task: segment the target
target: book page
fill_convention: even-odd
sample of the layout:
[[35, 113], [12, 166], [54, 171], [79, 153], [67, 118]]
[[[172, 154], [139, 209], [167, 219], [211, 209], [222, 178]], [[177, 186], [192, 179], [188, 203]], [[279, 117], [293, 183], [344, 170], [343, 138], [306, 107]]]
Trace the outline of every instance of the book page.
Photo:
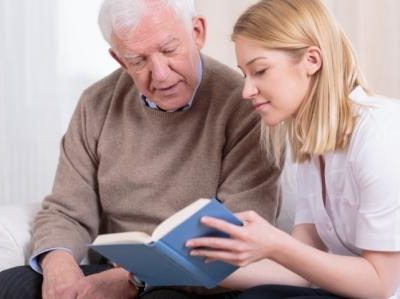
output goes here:
[[211, 199], [201, 198], [191, 204], [180, 210], [160, 223], [157, 227], [153, 232], [152, 237], [153, 240], [156, 241], [160, 239], [174, 228], [187, 219], [193, 214], [209, 203]]
[[142, 243], [146, 244], [152, 242], [152, 238], [147, 234], [143, 232], [124, 232], [120, 233], [116, 233], [99, 235], [95, 240], [92, 245], [118, 244], [129, 244]]

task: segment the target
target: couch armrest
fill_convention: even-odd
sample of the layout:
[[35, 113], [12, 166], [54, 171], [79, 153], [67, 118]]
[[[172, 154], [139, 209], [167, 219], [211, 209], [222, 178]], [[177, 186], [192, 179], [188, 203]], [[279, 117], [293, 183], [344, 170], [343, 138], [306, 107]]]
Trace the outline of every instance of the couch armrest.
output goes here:
[[30, 245], [32, 220], [40, 207], [40, 203], [24, 203], [22, 204], [14, 204], [0, 205], [0, 271], [9, 268], [25, 264], [31, 253]]

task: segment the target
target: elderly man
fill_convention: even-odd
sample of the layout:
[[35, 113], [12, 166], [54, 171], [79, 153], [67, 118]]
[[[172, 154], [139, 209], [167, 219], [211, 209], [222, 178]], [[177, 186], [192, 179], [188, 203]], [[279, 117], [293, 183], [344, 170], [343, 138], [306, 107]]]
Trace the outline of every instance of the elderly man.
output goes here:
[[[61, 144], [61, 154], [52, 193], [44, 200], [42, 209], [35, 219], [33, 230], [34, 253], [30, 265], [35, 271], [26, 266], [8, 270], [0, 274], [0, 293], [6, 298], [58, 298], [136, 298], [139, 290], [131, 281], [131, 275], [126, 270], [105, 265], [78, 266], [87, 251], [87, 246], [99, 233], [137, 230], [151, 232], [159, 222], [198, 198], [216, 196], [234, 211], [254, 209], [271, 221], [275, 219], [279, 205], [278, 170], [258, 149], [259, 123], [255, 113], [250, 113], [251, 107], [240, 98], [242, 80], [236, 72], [210, 58], [199, 54], [205, 40], [206, 28], [205, 20], [195, 14], [193, 0], [105, 0], [100, 11], [99, 20], [102, 33], [111, 46], [110, 53], [122, 67], [89, 88], [83, 93]], [[174, 290], [159, 288], [144, 293], [140, 298], [234, 298], [236, 292], [220, 289], [211, 290], [214, 295], [198, 295], [207, 290], [183, 287]]]

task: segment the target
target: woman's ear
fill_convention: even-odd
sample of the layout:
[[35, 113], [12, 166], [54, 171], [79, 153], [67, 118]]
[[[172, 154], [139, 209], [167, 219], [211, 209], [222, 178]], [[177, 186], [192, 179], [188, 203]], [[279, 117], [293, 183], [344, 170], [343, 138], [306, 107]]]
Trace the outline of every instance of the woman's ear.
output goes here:
[[319, 71], [322, 65], [322, 60], [321, 51], [318, 47], [312, 46], [305, 51], [304, 57], [306, 68], [307, 75], [310, 76], [314, 75], [315, 73]]

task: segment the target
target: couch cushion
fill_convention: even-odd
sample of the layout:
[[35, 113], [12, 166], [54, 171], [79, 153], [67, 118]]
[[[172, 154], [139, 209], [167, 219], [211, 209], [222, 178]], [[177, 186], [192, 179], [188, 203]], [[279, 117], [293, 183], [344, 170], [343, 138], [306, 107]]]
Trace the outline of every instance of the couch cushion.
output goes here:
[[34, 216], [40, 207], [40, 203], [27, 203], [23, 204], [16, 204], [0, 205], [0, 271], [9, 268], [25, 264], [26, 258], [31, 254], [29, 243], [31, 236], [31, 224]]

